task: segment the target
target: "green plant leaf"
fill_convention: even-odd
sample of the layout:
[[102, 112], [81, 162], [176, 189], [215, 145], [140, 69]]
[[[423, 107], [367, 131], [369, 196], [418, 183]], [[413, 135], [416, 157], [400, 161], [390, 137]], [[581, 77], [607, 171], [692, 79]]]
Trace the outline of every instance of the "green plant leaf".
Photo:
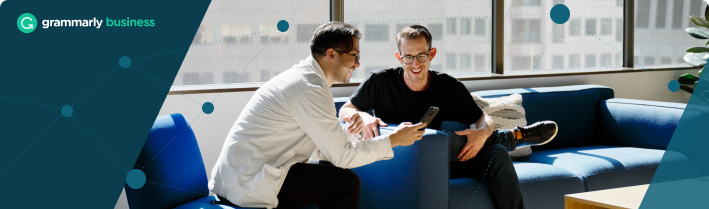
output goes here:
[[707, 63], [707, 59], [709, 59], [709, 54], [707, 53], [687, 53], [684, 57], [685, 62], [686, 62], [692, 66], [702, 66], [706, 64]]
[[709, 39], [709, 32], [702, 30], [698, 28], [691, 27], [684, 29], [693, 37], [699, 39]]
[[705, 9], [705, 19], [709, 19], [709, 1], [707, 1], [708, 4]]
[[705, 47], [691, 47], [686, 50], [686, 52], [697, 53], [702, 53], [709, 52], [709, 48]]
[[705, 46], [708, 45], [709, 45], [709, 40], [707, 40], [707, 43], [706, 41]]
[[694, 24], [700, 27], [709, 28], [709, 23], [706, 19], [695, 16], [691, 16], [690, 19]]

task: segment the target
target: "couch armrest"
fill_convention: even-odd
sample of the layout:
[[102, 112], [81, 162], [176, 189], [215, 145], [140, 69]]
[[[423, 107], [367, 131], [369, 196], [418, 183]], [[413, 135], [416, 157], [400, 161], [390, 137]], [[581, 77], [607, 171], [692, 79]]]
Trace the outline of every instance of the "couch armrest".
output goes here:
[[[394, 158], [381, 161], [353, 169], [360, 177], [362, 185], [359, 208], [448, 208], [449, 174], [449, 144], [448, 135], [442, 132], [427, 128], [421, 141], [417, 141], [412, 145], [404, 147], [400, 146], [394, 147]], [[398, 126], [390, 123], [387, 127], [380, 127], [380, 134], [389, 134]]]
[[627, 99], [609, 99], [601, 101], [599, 105], [598, 115], [599, 139], [604, 144], [615, 146], [625, 146], [656, 149], [666, 149], [687, 104]]

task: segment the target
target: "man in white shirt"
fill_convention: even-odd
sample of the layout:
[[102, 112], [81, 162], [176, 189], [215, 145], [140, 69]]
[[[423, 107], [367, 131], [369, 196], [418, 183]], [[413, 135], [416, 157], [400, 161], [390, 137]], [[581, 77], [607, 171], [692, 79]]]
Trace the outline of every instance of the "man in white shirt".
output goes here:
[[[348, 83], [353, 71], [359, 66], [359, 40], [361, 36], [358, 30], [349, 24], [337, 23], [328, 23], [318, 27], [311, 40], [311, 56], [270, 80], [257, 90], [240, 115], [229, 133], [213, 171], [209, 186], [210, 190], [232, 204], [251, 207], [298, 207], [315, 203], [321, 208], [357, 208], [360, 190], [359, 176], [347, 168], [362, 166], [379, 160], [393, 158], [393, 146], [407, 146], [422, 138], [423, 131], [419, 131], [425, 124], [402, 123], [392, 134], [364, 140], [358, 135], [363, 127], [352, 126], [348, 134], [338, 121], [330, 87], [336, 82]], [[359, 114], [353, 113], [342, 119], [349, 124], [362, 124]], [[326, 164], [304, 164], [314, 153], [320, 158], [331, 162]]]

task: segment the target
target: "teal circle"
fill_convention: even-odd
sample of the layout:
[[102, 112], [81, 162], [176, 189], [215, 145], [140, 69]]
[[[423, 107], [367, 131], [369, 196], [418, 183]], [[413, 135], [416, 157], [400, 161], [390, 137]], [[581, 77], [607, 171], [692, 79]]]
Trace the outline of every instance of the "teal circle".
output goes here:
[[130, 188], [135, 189], [139, 189], [143, 187], [146, 181], [146, 175], [141, 170], [137, 169], [132, 169], [134, 170], [129, 171], [126, 177], [126, 182]]
[[119, 63], [120, 67], [125, 68], [126, 68], [130, 67], [131, 63], [131, 59], [130, 58], [126, 56], [122, 56], [119, 60]]
[[289, 28], [289, 23], [285, 20], [280, 20], [277, 24], [277, 29], [281, 32], [286, 32]]
[[550, 16], [553, 21], [554, 22], [558, 24], [563, 24], [568, 21], [568, 20], [570, 16], [570, 11], [568, 7], [563, 4], [555, 4], [557, 5], [553, 6], [550, 12]]
[[214, 105], [210, 102], [206, 102], [202, 105], [202, 109], [205, 114], [211, 114], [214, 110]]
[[36, 17], [30, 13], [24, 13], [18, 17], [17, 24], [19, 30], [24, 33], [30, 33], [34, 31], [38, 26], [38, 21]]
[[668, 89], [672, 92], [677, 92], [680, 88], [680, 83], [676, 80], [671, 80], [668, 84]]
[[62, 116], [67, 117], [71, 117], [73, 113], [73, 108], [69, 105], [65, 105], [61, 108], [61, 112]]

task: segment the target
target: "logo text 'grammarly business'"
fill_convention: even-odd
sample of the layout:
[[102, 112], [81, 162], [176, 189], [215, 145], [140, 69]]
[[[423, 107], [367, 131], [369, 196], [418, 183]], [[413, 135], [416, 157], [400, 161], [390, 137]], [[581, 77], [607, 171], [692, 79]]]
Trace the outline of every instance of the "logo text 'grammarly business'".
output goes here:
[[[42, 25], [40, 26], [44, 29], [55, 27], [92, 27], [98, 29], [100, 29], [104, 22], [107, 27], [155, 27], [155, 19], [131, 19], [129, 16], [124, 19], [112, 19], [106, 16], [105, 20], [94, 17], [93, 19], [45, 19], [41, 20]], [[35, 16], [29, 13], [23, 13], [18, 19], [18, 29], [24, 33], [30, 33], [39, 27], [38, 22], [40, 22]]]

